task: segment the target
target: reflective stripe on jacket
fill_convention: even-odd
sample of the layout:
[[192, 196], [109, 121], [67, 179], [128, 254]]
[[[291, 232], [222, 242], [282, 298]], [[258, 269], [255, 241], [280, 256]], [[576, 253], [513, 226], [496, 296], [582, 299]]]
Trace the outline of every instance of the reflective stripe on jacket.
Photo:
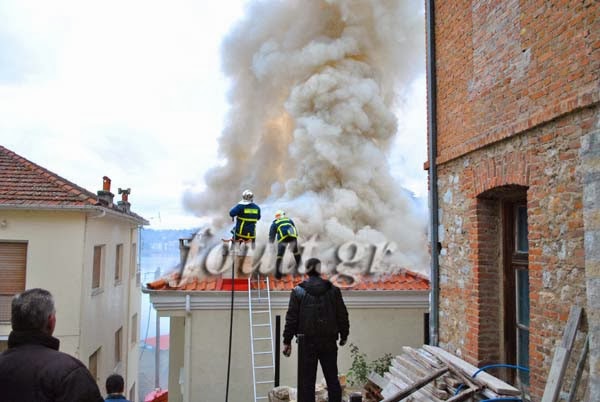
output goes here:
[[298, 233], [294, 223], [290, 218], [284, 217], [273, 221], [269, 233], [269, 241], [272, 242], [277, 238], [278, 243], [282, 241], [287, 238], [298, 238]]
[[255, 239], [256, 223], [261, 217], [259, 206], [253, 203], [243, 204], [240, 203], [233, 207], [229, 212], [230, 216], [236, 218], [236, 225], [234, 231], [236, 237], [248, 239]]

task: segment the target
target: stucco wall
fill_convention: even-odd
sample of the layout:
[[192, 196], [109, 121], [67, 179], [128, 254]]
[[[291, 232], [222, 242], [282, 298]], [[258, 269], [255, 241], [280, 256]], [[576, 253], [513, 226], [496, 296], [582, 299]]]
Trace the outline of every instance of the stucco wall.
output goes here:
[[[57, 313], [57, 323], [55, 334], [61, 341], [61, 350], [73, 355], [78, 356], [79, 333], [81, 314], [81, 305], [78, 301], [81, 286], [84, 221], [82, 213], [26, 211], [0, 211], [0, 219], [6, 219], [7, 223], [6, 227], [0, 229], [0, 241], [28, 241], [27, 254], [26, 288], [32, 288], [39, 287], [47, 289], [54, 295]], [[6, 335], [10, 334], [10, 323], [0, 326], [1, 335]]]
[[[86, 245], [83, 256], [83, 273], [80, 291], [82, 312], [81, 319], [81, 334], [79, 354], [81, 360], [87, 365], [91, 354], [101, 348], [98, 364], [98, 380], [102, 387], [106, 377], [114, 372], [121, 374], [126, 378], [126, 392], [137, 379], [137, 341], [131, 342], [131, 324], [132, 316], [137, 313], [139, 323], [139, 288], [135, 287], [136, 277], [131, 275], [130, 264], [133, 243], [138, 242], [131, 230], [135, 227], [118, 219], [106, 216], [96, 218], [89, 216], [87, 220], [85, 230]], [[104, 245], [104, 262], [100, 289], [92, 290], [93, 251], [95, 245]], [[116, 247], [119, 243], [123, 245], [123, 261], [121, 280], [115, 282]], [[115, 358], [115, 332], [122, 327], [122, 362], [117, 364]], [[127, 362], [131, 365], [127, 368]], [[130, 286], [132, 291], [130, 296]]]

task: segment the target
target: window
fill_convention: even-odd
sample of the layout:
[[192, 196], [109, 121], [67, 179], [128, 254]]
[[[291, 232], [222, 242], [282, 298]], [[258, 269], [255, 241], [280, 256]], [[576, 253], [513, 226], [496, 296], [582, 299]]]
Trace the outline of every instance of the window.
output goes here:
[[[507, 201], [504, 206], [505, 228], [504, 245], [505, 249], [504, 260], [505, 277], [504, 298], [504, 325], [506, 362], [529, 368], [529, 327], [530, 307], [528, 257], [528, 231], [527, 208], [524, 201]], [[527, 371], [518, 370], [511, 373], [509, 380], [526, 391], [529, 384], [529, 375]]]
[[88, 367], [91, 374], [93, 378], [97, 381], [98, 381], [98, 366], [100, 357], [101, 349], [102, 348], [98, 348], [89, 358], [89, 362]]
[[[513, 262], [515, 278], [516, 310], [516, 359], [517, 365], [529, 368], [529, 321], [530, 311], [529, 288], [528, 253], [528, 234], [527, 211], [525, 206], [520, 205], [515, 208], [515, 246]], [[525, 371], [519, 371], [518, 376], [519, 382], [524, 385], [529, 385], [529, 373]]]
[[94, 247], [93, 258], [93, 262], [92, 285], [92, 289], [97, 289], [101, 287], [102, 283], [101, 278], [102, 280], [102, 276], [104, 261], [104, 245]]
[[137, 245], [136, 243], [132, 243], [131, 248], [130, 269], [130, 276], [133, 277], [136, 275], [137, 267]]
[[137, 313], [132, 316], [131, 321], [131, 343], [133, 344], [137, 343], [138, 337], [137, 331], [138, 323], [138, 317]]
[[119, 244], [116, 246], [115, 259], [115, 268], [114, 277], [115, 283], [119, 283], [121, 281], [122, 277], [123, 255], [123, 244]]
[[123, 339], [122, 334], [122, 327], [115, 332], [115, 365], [116, 365], [122, 361], [122, 343]]
[[27, 253], [27, 243], [19, 242], [0, 242], [0, 276], [2, 279], [0, 282], [0, 322], [9, 322], [11, 315], [11, 303], [14, 295], [25, 290], [26, 259]]

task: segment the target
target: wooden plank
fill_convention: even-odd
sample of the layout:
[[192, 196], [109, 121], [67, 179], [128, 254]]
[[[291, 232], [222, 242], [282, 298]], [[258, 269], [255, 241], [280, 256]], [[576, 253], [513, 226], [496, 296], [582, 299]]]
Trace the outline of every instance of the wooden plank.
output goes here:
[[381, 376], [377, 373], [375, 372], [371, 372], [367, 378], [369, 380], [382, 389], [386, 387], [389, 382], [389, 380]]
[[[514, 396], [512, 395], [521, 395], [521, 391], [518, 389], [485, 372], [480, 372], [476, 378], [476, 383], [481, 383], [496, 393], [499, 394]], [[424, 345], [423, 348], [434, 355], [443, 359], [451, 363], [472, 378], [473, 374], [478, 371], [478, 368], [448, 352], [438, 347], [428, 345]]]
[[[428, 372], [422, 373], [415, 371], [413, 367], [404, 359], [399, 356], [393, 360], [392, 364], [396, 367], [400, 368], [402, 379], [406, 381], [410, 384], [417, 382], [432, 372]], [[429, 401], [437, 399], [447, 399], [448, 397], [447, 393], [442, 393], [439, 396], [439, 391], [434, 387], [432, 383], [428, 383], [415, 393], [421, 395]]]
[[391, 398], [387, 398], [382, 402], [398, 402], [410, 395], [430, 382], [444, 374], [448, 371], [448, 368], [443, 368], [436, 371], [430, 375], [418, 381], [408, 388], [405, 389], [390, 397]]
[[441, 366], [438, 362], [432, 359], [423, 353], [419, 353], [419, 351], [414, 349], [410, 347], [403, 347], [403, 351], [410, 356], [415, 360], [420, 362], [421, 365], [430, 369], [440, 368]]
[[566, 402], [574, 402], [576, 397], [577, 390], [581, 379], [582, 374], [584, 369], [585, 363], [589, 349], [589, 340], [590, 334], [588, 333], [585, 341], [584, 346], [577, 364], [576, 371], [572, 384], [570, 389], [568, 398]]
[[[407, 370], [405, 371], [413, 382], [418, 380], [423, 377], [427, 376], [431, 371], [419, 366], [409, 355], [405, 354], [403, 355], [397, 356], [394, 360], [403, 365]], [[426, 391], [439, 399], [444, 400], [448, 399], [450, 395], [444, 390], [439, 389], [434, 382], [428, 384], [423, 387], [423, 390], [428, 390]]]
[[[393, 376], [393, 377], [398, 380], [397, 386], [401, 383], [404, 384], [402, 389], [407, 389], [417, 380], [413, 380], [406, 372], [403, 367], [390, 367], [390, 372]], [[435, 399], [433, 395], [424, 388], [420, 389], [417, 389], [412, 395], [416, 400], [426, 402], [430, 401]]]
[[557, 347], [550, 370], [541, 402], [557, 402], [560, 393], [565, 373], [569, 360], [570, 355], [575, 339], [581, 318], [582, 308], [578, 306], [572, 306], [570, 312], [560, 345]]
[[390, 397], [399, 391], [404, 387], [407, 385], [405, 383], [401, 386], [397, 385], [393, 376], [388, 372], [384, 373], [384, 377], [387, 381], [388, 379], [388, 384], [382, 389], [381, 393], [384, 398]]
[[447, 400], [445, 401], [448, 402], [459, 402], [464, 401], [472, 397], [475, 393], [479, 391], [479, 389], [477, 388], [467, 388], [469, 389], [463, 391], [457, 395], [454, 396]]

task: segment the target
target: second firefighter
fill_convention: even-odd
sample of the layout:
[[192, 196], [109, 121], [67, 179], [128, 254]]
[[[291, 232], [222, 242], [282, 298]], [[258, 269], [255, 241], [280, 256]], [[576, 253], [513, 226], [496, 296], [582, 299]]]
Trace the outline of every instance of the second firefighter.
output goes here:
[[271, 225], [269, 233], [269, 242], [273, 244], [276, 239], [277, 243], [276, 269], [275, 276], [279, 280], [282, 276], [281, 268], [284, 255], [287, 247], [290, 246], [292, 250], [296, 264], [296, 268], [300, 266], [301, 256], [298, 245], [298, 232], [293, 220], [287, 217], [284, 211], [278, 210], [275, 214], [275, 218]]

